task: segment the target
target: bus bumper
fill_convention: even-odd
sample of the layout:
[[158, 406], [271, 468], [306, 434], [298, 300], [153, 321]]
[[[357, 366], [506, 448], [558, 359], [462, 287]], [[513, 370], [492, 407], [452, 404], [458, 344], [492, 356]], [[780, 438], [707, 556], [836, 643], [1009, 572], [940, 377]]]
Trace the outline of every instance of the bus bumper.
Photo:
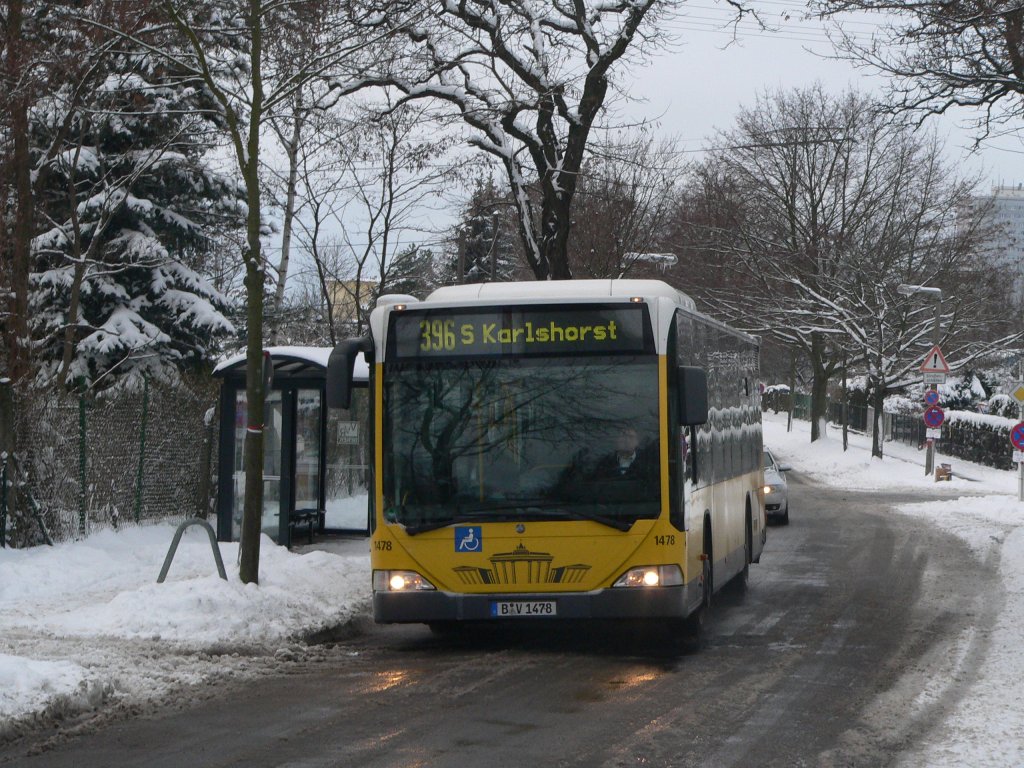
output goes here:
[[615, 588], [583, 593], [462, 594], [434, 591], [403, 594], [398, 593], [376, 592], [373, 596], [374, 619], [378, 623], [411, 623], [443, 621], [496, 621], [493, 607], [496, 603], [550, 601], [555, 603], [554, 619], [606, 619], [685, 618], [699, 607], [702, 597], [701, 585], [695, 582], [689, 585], [655, 588]]

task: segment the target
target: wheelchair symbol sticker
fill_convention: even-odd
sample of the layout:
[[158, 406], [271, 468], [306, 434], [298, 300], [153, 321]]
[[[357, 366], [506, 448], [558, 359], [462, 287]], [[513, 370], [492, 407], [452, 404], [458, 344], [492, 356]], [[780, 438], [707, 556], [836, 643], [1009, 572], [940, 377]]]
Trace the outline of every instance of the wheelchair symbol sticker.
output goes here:
[[456, 526], [454, 532], [455, 552], [480, 552], [482, 548], [482, 528], [479, 526]]

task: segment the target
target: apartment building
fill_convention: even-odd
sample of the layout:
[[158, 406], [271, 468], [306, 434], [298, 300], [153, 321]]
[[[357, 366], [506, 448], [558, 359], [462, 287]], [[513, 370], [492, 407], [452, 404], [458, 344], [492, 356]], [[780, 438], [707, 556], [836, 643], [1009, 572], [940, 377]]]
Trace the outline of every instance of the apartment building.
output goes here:
[[991, 214], [993, 222], [996, 226], [996, 232], [991, 243], [993, 258], [1007, 269], [1007, 275], [1014, 281], [1014, 294], [1019, 306], [1024, 306], [1024, 184], [1019, 183], [1014, 186], [993, 185], [991, 194], [979, 196], [978, 202], [991, 205]]

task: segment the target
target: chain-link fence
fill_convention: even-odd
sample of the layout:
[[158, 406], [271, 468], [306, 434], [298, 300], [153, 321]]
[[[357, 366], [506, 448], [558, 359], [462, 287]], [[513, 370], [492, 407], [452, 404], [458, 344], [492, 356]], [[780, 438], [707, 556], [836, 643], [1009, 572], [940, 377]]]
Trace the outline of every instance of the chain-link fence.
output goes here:
[[4, 465], [8, 480], [0, 504], [0, 543], [9, 546], [28, 546], [51, 539], [57, 541], [79, 537], [98, 527], [113, 527], [150, 520], [206, 516], [211, 511], [217, 423], [213, 413], [217, 402], [217, 383], [209, 381], [193, 381], [175, 386], [150, 383], [141, 391], [90, 398], [28, 388], [13, 389], [8, 400], [12, 413], [2, 420], [10, 434], [2, 436], [5, 445], [15, 448]]

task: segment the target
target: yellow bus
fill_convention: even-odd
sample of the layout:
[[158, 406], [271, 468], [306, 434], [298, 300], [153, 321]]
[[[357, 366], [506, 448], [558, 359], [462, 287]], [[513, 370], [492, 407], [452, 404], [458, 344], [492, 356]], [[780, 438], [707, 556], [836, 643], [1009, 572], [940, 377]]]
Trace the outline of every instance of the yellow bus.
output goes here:
[[332, 353], [328, 370], [328, 403], [338, 408], [348, 405], [354, 356], [363, 351], [371, 365], [373, 472], [370, 500], [373, 609], [377, 623], [422, 622], [438, 628], [471, 621], [550, 619], [655, 619], [692, 636], [715, 592], [732, 579], [745, 586], [750, 562], [758, 562], [765, 540], [757, 339], [699, 313], [689, 297], [659, 280], [575, 280], [440, 287], [423, 302], [407, 296], [382, 296], [371, 315], [369, 337], [344, 341]]

